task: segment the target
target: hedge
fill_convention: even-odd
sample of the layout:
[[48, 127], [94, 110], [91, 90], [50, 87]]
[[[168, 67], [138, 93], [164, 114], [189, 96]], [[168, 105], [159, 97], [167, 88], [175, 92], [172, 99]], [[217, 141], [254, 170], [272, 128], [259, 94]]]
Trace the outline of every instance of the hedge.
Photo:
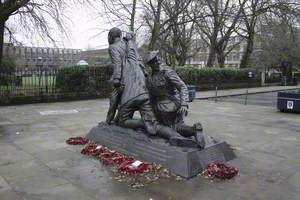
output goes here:
[[109, 88], [108, 79], [109, 81], [109, 74], [108, 72], [109, 68], [107, 67], [94, 67], [80, 66], [77, 66], [73, 67], [63, 68], [59, 70], [56, 76], [56, 88], [61, 92], [73, 92], [77, 93], [82, 92], [95, 93], [102, 92], [100, 93], [106, 92]]
[[14, 75], [15, 74], [6, 74], [0, 73], [0, 86], [22, 86], [22, 77]]
[[[186, 67], [175, 67], [175, 69], [178, 74], [183, 80], [187, 84], [196, 86], [198, 90], [205, 89], [211, 89], [218, 85], [220, 89], [221, 88], [235, 88], [240, 86], [243, 87], [252, 87], [259, 86], [260, 80], [260, 76], [255, 70], [251, 69], [220, 68], [207, 68], [199, 69], [192, 67]], [[60, 70], [57, 76], [56, 81], [56, 85], [59, 91], [67, 92], [71, 92], [71, 91], [76, 93], [82, 91], [92, 92], [103, 91], [109, 91], [109, 86], [108, 82], [110, 74], [110, 69], [108, 66], [104, 67], [99, 67], [75, 66], [77, 67], [64, 68]], [[252, 72], [252, 77], [249, 77], [249, 72]]]
[[[207, 68], [199, 69], [191, 67], [176, 67], [175, 69], [179, 76], [183, 79], [186, 84], [193, 84], [191, 85], [214, 83], [214, 84], [231, 83], [235, 83], [246, 82], [251, 83], [259, 81], [260, 77], [258, 73], [255, 70], [251, 69], [246, 69], [224, 68]], [[252, 77], [249, 77], [249, 72], [252, 72]]]

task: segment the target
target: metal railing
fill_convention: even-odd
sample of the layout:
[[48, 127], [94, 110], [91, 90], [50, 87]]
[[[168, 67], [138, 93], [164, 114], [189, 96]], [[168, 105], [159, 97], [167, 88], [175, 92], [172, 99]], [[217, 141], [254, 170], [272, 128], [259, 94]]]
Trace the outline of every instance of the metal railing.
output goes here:
[[25, 68], [17, 69], [10, 71], [9, 70], [3, 71], [5, 70], [0, 71], [0, 97], [37, 96], [54, 95], [66, 93], [72, 93], [76, 94], [81, 92], [88, 93], [98, 93], [102, 90], [108, 88], [108, 82], [109, 76], [107, 67], [72, 67], [70, 68], [61, 68], [57, 69], [45, 68]]

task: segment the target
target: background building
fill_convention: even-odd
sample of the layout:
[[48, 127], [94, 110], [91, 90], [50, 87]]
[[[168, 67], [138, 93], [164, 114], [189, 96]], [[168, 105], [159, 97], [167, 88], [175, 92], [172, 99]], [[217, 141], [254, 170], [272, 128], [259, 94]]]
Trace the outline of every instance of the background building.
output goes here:
[[92, 50], [82, 51], [81, 58], [81, 59], [86, 61], [89, 65], [90, 66], [100, 66], [108, 64], [110, 60], [109, 58], [108, 49], [98, 49], [96, 50]]
[[[230, 67], [239, 68], [240, 66], [241, 60], [245, 50], [247, 44], [246, 41], [239, 37], [234, 37], [229, 43], [226, 50], [225, 49], [225, 53], [228, 53], [225, 60], [225, 67]], [[187, 64], [199, 66], [197, 67], [201, 68], [205, 67], [208, 60], [209, 54], [209, 47], [205, 46], [202, 41], [197, 41], [199, 45], [203, 46], [197, 54], [192, 58], [188, 60]], [[258, 41], [255, 41], [254, 46], [253, 56], [260, 52], [259, 42]], [[218, 65], [217, 60], [215, 60], [215, 64]], [[228, 52], [229, 50], [230, 48], [230, 52]]]
[[82, 51], [79, 49], [54, 48], [38, 47], [15, 46], [9, 43], [5, 43], [3, 49], [3, 56], [10, 57], [14, 59], [16, 63], [16, 67], [20, 68], [25, 67], [54, 68], [66, 66], [74, 66], [81, 59], [81, 55]]

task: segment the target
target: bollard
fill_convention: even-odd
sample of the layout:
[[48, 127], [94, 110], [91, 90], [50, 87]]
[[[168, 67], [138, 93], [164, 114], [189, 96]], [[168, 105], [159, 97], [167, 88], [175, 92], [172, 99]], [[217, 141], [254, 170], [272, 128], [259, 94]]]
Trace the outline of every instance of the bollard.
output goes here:
[[217, 102], [218, 91], [218, 87], [216, 85], [215, 90], [215, 102]]
[[247, 88], [246, 93], [244, 105], [247, 105], [248, 97], [248, 90]]

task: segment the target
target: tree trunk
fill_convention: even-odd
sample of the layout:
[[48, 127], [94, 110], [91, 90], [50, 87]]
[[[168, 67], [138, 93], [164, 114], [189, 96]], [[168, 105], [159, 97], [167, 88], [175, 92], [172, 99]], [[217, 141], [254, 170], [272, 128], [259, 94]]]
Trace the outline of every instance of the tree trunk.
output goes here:
[[186, 59], [187, 61], [186, 57], [180, 57], [182, 58], [178, 59], [177, 58], [178, 66], [184, 66], [186, 63]]
[[162, 0], [159, 0], [157, 6], [156, 15], [154, 20], [154, 24], [151, 36], [150, 44], [149, 45], [148, 50], [152, 51], [157, 49], [158, 48], [157, 45], [157, 40], [159, 39], [160, 29], [160, 19], [162, 7]]
[[217, 56], [218, 64], [220, 68], [224, 68], [225, 66], [225, 56], [223, 52], [217, 52]]
[[246, 68], [251, 67], [251, 56], [253, 52], [254, 43], [253, 39], [254, 41], [254, 33], [251, 33], [247, 39], [247, 43], [245, 51], [242, 57], [240, 67], [242, 68]]
[[137, 0], [133, 0], [132, 10], [130, 22], [130, 31], [134, 32], [135, 17], [136, 13], [136, 8]]
[[3, 54], [4, 38], [4, 28], [5, 22], [0, 21], [0, 70], [2, 67], [2, 62]]
[[211, 45], [209, 49], [209, 56], [207, 62], [207, 67], [213, 67], [215, 62], [216, 56], [216, 50], [214, 46], [215, 45]]
[[187, 56], [187, 49], [188, 49], [187, 47], [183, 47], [182, 51], [178, 54], [178, 53], [175, 54], [175, 58], [177, 62], [178, 66], [184, 66], [186, 64]]

